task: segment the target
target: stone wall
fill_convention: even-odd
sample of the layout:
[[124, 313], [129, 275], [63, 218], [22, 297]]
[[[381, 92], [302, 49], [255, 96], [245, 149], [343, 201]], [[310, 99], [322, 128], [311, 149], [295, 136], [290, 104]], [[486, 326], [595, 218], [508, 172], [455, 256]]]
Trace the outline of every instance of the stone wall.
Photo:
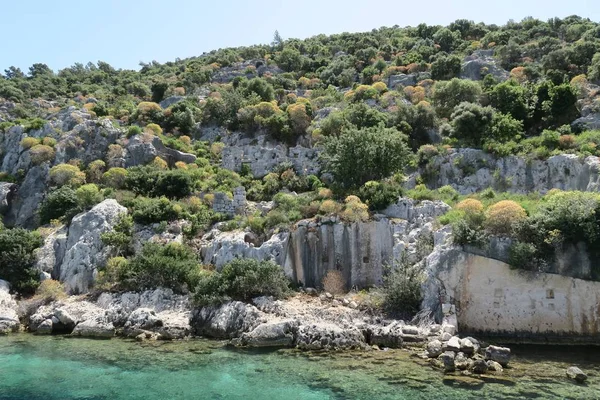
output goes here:
[[458, 326], [461, 332], [467, 332], [545, 340], [557, 340], [565, 338], [572, 338], [597, 340], [600, 336], [600, 282], [588, 281], [554, 274], [536, 273], [512, 269], [503, 262], [463, 252], [456, 249], [451, 249], [441, 254], [432, 254], [428, 260], [429, 282], [432, 287], [438, 286], [438, 294], [430, 287], [426, 292], [426, 303], [432, 304], [437, 301], [456, 305]]
[[247, 204], [246, 196], [246, 192], [244, 187], [238, 187], [233, 190], [233, 199], [229, 199], [226, 193], [220, 192], [216, 192], [214, 195], [213, 210], [218, 213], [229, 215], [234, 215], [234, 214], [242, 212], [245, 208]]

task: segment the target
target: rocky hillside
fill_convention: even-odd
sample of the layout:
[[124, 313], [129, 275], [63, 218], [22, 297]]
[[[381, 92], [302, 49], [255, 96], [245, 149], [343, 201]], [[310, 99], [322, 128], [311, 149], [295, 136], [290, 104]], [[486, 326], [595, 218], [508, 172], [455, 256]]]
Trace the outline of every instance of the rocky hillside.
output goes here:
[[[357, 298], [354, 309], [410, 318], [422, 308], [447, 326], [455, 326], [455, 302], [439, 300], [447, 288], [439, 275], [461, 251], [509, 263], [511, 267], [592, 281], [600, 279], [600, 198], [599, 194], [600, 112], [600, 24], [575, 16], [542, 21], [530, 18], [500, 26], [458, 20], [448, 26], [391, 27], [356, 34], [322, 35], [304, 40], [276, 38], [273, 44], [214, 51], [191, 59], [142, 65], [139, 71], [119, 70], [103, 62], [76, 65], [56, 72], [39, 63], [26, 72], [10, 66], [0, 78], [0, 212], [4, 218], [0, 234], [0, 277], [4, 293], [48, 303], [67, 295], [108, 296], [121, 305], [121, 294], [165, 290], [174, 302], [185, 301], [185, 317], [173, 321], [176, 338], [191, 333], [189, 321], [227, 319], [231, 312], [215, 317], [218, 305], [235, 301], [248, 302], [259, 296], [287, 297], [290, 286], [339, 293], [370, 289]], [[78, 323], [95, 320], [105, 332], [149, 323], [155, 314], [132, 315], [132, 310], [149, 308], [141, 300], [123, 316], [97, 317], [122, 306], [96, 301], [92, 314], [69, 309], [68, 318], [53, 304], [17, 315], [33, 329], [54, 332], [93, 328]], [[284, 339], [303, 344], [302, 324], [276, 321]], [[10, 330], [19, 323], [12, 296], [2, 302], [2, 326]], [[169, 315], [160, 334], [170, 337]], [[157, 299], [151, 312], [162, 313]]]

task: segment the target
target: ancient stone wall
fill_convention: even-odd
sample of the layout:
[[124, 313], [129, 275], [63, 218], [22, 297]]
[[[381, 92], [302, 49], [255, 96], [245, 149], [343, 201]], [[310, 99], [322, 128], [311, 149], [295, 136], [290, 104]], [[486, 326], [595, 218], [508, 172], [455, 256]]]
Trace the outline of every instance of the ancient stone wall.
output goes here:
[[216, 192], [214, 195], [213, 210], [218, 213], [229, 215], [233, 215], [242, 211], [245, 209], [247, 203], [246, 198], [246, 192], [244, 187], [238, 187], [233, 190], [233, 199], [229, 199], [226, 193], [220, 192]]

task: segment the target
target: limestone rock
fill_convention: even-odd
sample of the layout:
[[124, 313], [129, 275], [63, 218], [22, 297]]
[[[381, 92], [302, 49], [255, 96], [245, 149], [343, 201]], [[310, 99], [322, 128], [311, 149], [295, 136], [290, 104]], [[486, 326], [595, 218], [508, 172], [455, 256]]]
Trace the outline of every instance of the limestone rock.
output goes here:
[[36, 261], [35, 266], [38, 271], [42, 273], [46, 273], [52, 275], [56, 267], [61, 265], [66, 250], [67, 236], [68, 229], [64, 226], [61, 226], [53, 229], [44, 240], [42, 247], [36, 250]]
[[427, 344], [427, 356], [430, 358], [435, 358], [439, 357], [442, 353], [442, 342], [436, 339], [431, 341]]
[[213, 338], [224, 339], [229, 339], [240, 336], [243, 333], [252, 331], [257, 326], [263, 322], [263, 314], [254, 306], [237, 301], [233, 301], [219, 306], [207, 306], [195, 311], [193, 315], [191, 324], [193, 329], [194, 334]]
[[0, 182], [0, 214], [5, 214], [9, 210], [10, 206], [18, 188], [16, 184], [5, 182]]
[[468, 369], [472, 364], [472, 360], [469, 359], [464, 353], [460, 352], [456, 354], [454, 361], [456, 369], [459, 370], [463, 371]]
[[446, 372], [454, 372], [456, 368], [455, 365], [455, 353], [451, 351], [447, 351], [443, 353], [437, 358], [443, 363], [445, 373]]
[[114, 326], [112, 322], [108, 322], [102, 318], [94, 318], [82, 322], [76, 325], [71, 335], [76, 336], [95, 338], [109, 338], [115, 336], [115, 330]]
[[498, 80], [503, 81], [507, 80], [509, 76], [509, 72], [497, 65], [492, 55], [483, 50], [475, 51], [471, 56], [466, 57], [461, 68], [461, 79], [481, 80], [485, 74], [490, 74]]
[[456, 336], [454, 336], [444, 344], [443, 349], [444, 351], [448, 351], [459, 352], [460, 350], [460, 339]]
[[333, 324], [324, 322], [326, 323], [315, 323], [307, 325], [303, 325], [299, 327], [296, 342], [297, 347], [304, 350], [321, 350], [344, 349], [355, 349], [364, 348], [366, 345], [363, 335], [360, 330], [354, 327], [343, 328]]
[[579, 368], [575, 366], [572, 366], [567, 369], [566, 374], [568, 378], [573, 380], [579, 383], [584, 383], [587, 379], [588, 378], [586, 374]]
[[293, 345], [294, 341], [294, 333], [298, 327], [298, 322], [294, 320], [284, 320], [280, 321], [275, 321], [264, 323], [259, 325], [250, 332], [242, 334], [241, 339], [242, 344], [252, 347], [288, 347]]
[[370, 329], [369, 336], [369, 341], [371, 345], [377, 345], [381, 347], [399, 348], [403, 346], [402, 327], [396, 323], [391, 324], [386, 326], [375, 326]]
[[480, 360], [475, 360], [471, 368], [470, 369], [471, 372], [475, 374], [484, 374], [488, 371], [488, 366], [485, 360], [478, 359]]
[[17, 309], [17, 304], [10, 294], [10, 287], [7, 281], [0, 280], [0, 334], [5, 334], [18, 331], [20, 328], [20, 323], [18, 315], [16, 311]]
[[510, 360], [511, 354], [510, 348], [494, 346], [491, 345], [486, 348], [485, 355], [485, 359], [495, 361], [505, 368]]
[[49, 167], [46, 163], [42, 165], [33, 167], [28, 170], [25, 177], [11, 203], [8, 211], [5, 217], [5, 223], [8, 225], [15, 225], [27, 228], [33, 228], [36, 224], [36, 212], [43, 199], [46, 188], [46, 183]]
[[486, 363], [488, 368], [488, 371], [498, 373], [502, 373], [503, 371], [503, 369], [501, 365], [497, 362], [492, 360], [488, 360]]
[[472, 355], [477, 351], [475, 346], [472, 341], [468, 338], [464, 338], [460, 340], [460, 351], [466, 354], [467, 355]]
[[119, 204], [113, 199], [107, 199], [90, 210], [74, 217], [69, 227], [65, 254], [58, 274], [60, 281], [65, 283], [65, 287], [68, 293], [75, 294], [87, 292], [94, 282], [98, 267], [104, 264], [108, 255], [108, 250], [101, 241], [101, 234], [112, 229], [117, 222], [121, 214], [125, 213], [127, 209]]

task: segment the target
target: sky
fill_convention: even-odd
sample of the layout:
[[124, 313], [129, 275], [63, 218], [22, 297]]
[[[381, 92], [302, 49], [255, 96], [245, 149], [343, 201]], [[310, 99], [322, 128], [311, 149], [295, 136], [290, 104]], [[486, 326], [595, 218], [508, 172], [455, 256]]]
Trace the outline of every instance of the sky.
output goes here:
[[139, 69], [139, 63], [155, 60], [161, 63], [198, 55], [214, 49], [272, 42], [275, 29], [285, 38], [304, 38], [320, 34], [367, 31], [384, 26], [415, 26], [421, 23], [446, 25], [457, 19], [468, 19], [489, 24], [504, 24], [510, 19], [517, 21], [529, 16], [544, 20], [553, 17], [565, 17], [574, 14], [600, 22], [600, 0], [504, 0], [495, 2], [476, 0], [451, 1], [447, 0], [414, 1], [384, 0], [358, 0], [246, 1], [234, 0], [222, 1], [190, 0], [105, 0], [101, 1], [71, 0], [36, 0], [20, 1], [0, 0], [0, 28], [3, 38], [0, 48], [0, 72], [12, 65], [20, 67], [25, 73], [33, 63], [44, 63], [56, 71], [80, 62], [104, 60], [116, 68]]

